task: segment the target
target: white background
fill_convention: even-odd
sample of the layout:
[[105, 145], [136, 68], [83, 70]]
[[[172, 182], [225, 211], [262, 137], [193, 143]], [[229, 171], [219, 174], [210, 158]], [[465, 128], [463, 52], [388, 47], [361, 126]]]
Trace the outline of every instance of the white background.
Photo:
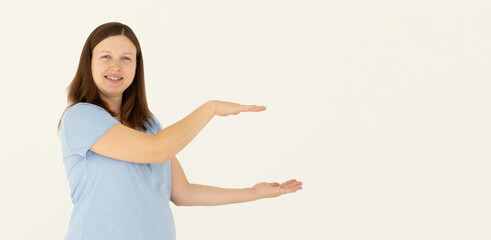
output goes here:
[[84, 42], [94, 28], [108, 21], [119, 21], [131, 26], [139, 38], [143, 50], [148, 99], [151, 110], [165, 127], [183, 118], [204, 102], [214, 99], [268, 106], [262, 113], [242, 113], [236, 116], [216, 117], [178, 156], [190, 182], [225, 187], [249, 187], [260, 181], [283, 181], [293, 177], [304, 182], [304, 190], [277, 198], [241, 204], [213, 207], [173, 207], [178, 239], [446, 239], [491, 239], [491, 149], [491, 94], [491, 4], [488, 0], [346, 1], [281, 0], [243, 1], [12, 1], [0, 7], [1, 155], [0, 182], [0, 239], [64, 239], [72, 208], [57, 132], [58, 121], [66, 105], [66, 88], [74, 76]]

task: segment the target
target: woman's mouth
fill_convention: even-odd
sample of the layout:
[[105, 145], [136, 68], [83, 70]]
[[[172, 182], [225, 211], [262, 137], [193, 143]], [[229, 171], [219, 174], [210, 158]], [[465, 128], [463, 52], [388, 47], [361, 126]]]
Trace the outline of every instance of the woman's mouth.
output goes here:
[[122, 80], [124, 78], [122, 77], [118, 77], [104, 76], [105, 78], [111, 82], [116, 83]]

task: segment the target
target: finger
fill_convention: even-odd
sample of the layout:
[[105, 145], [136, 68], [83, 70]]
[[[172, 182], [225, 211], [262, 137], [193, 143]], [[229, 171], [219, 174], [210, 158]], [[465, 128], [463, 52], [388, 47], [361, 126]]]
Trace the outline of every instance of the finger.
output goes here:
[[292, 179], [290, 180], [289, 180], [281, 184], [281, 187], [283, 187], [292, 183], [296, 182], [298, 180]]
[[302, 185], [294, 185], [296, 186], [292, 186], [285, 189], [287, 189], [291, 191], [294, 191], [295, 192], [304, 188], [303, 187]]
[[241, 111], [246, 112], [256, 112], [263, 111], [267, 108], [264, 106], [248, 105], [243, 105], [243, 108], [241, 108]]
[[295, 192], [303, 189], [303, 187], [301, 186], [294, 186], [296, 187], [289, 188], [289, 192]]
[[304, 183], [300, 182], [296, 181], [298, 182], [294, 182], [280, 187], [283, 188], [287, 189], [294, 188], [295, 188], [299, 186], [302, 186], [303, 184]]
[[298, 188], [302, 188], [303, 187], [301, 182], [296, 182], [298, 183], [291, 184], [283, 188], [288, 189], [294, 188], [294, 189]]
[[300, 185], [296, 185], [298, 186], [292, 186], [288, 188], [284, 188], [286, 192], [287, 191], [288, 193], [292, 192], [295, 192], [304, 188]]
[[285, 188], [296, 186], [300, 186], [304, 184], [303, 183], [299, 181], [295, 181], [297, 182], [293, 182], [283, 186]]
[[283, 188], [280, 190], [281, 194], [283, 194], [292, 193], [302, 189], [302, 187], [301, 186], [297, 186], [295, 187], [287, 188]]

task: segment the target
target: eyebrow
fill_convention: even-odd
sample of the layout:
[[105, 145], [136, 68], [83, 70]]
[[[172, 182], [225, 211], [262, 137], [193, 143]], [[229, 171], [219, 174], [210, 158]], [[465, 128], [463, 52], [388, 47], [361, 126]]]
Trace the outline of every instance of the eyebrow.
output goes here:
[[[100, 51], [103, 52], [111, 53], [112, 52], [105, 50]], [[135, 55], [132, 53], [126, 52], [128, 53], [123, 53], [123, 55], [126, 54]]]

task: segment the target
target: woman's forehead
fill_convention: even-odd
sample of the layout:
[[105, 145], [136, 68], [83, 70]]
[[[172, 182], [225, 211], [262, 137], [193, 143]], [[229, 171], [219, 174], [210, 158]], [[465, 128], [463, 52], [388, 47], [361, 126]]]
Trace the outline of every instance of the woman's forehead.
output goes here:
[[98, 43], [94, 48], [94, 52], [106, 52], [116, 54], [116, 53], [123, 54], [131, 54], [135, 55], [137, 50], [136, 51], [136, 47], [129, 38], [123, 35], [118, 35], [116, 36], [112, 36], [105, 39]]

